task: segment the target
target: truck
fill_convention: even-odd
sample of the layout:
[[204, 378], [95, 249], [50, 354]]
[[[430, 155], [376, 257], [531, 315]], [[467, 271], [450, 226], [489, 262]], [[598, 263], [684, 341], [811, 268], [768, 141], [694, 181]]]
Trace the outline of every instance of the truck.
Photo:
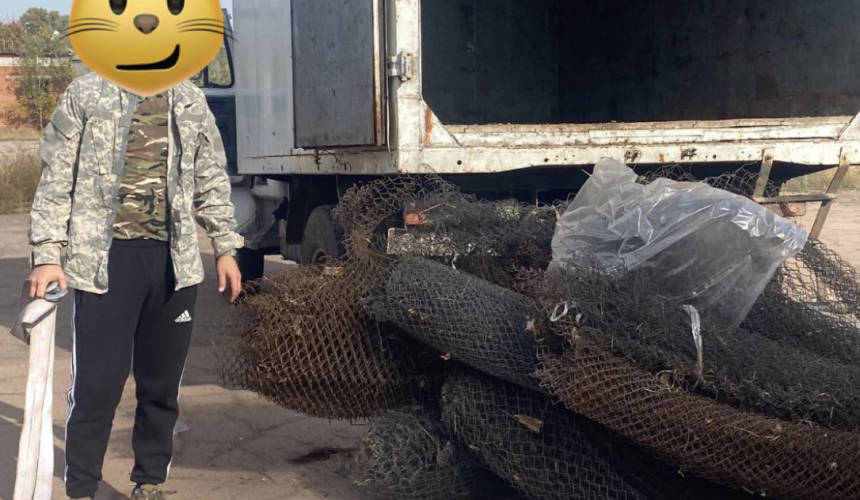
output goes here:
[[[592, 166], [603, 157], [614, 157], [641, 171], [679, 163], [702, 177], [744, 168], [758, 176], [752, 196], [760, 203], [801, 211], [806, 203], [821, 203], [811, 237], [817, 237], [849, 166], [860, 163], [860, 36], [860, 11], [848, 0], [730, 0], [703, 2], [696, 0], [590, 0], [243, 0], [236, 2], [221, 58], [200, 77], [225, 142], [238, 224], [247, 244], [239, 258], [246, 279], [261, 277], [265, 254], [275, 254], [307, 265], [341, 253], [340, 236], [330, 211], [350, 185], [382, 176], [433, 173], [483, 198], [541, 202], [566, 197], [584, 183]], [[828, 192], [784, 195], [765, 189], [801, 175], [836, 168]]]

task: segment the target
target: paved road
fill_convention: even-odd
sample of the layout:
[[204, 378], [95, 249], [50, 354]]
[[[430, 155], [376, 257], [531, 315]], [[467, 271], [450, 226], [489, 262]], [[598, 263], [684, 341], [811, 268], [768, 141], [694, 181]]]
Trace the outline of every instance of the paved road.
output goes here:
[[[346, 463], [340, 458], [298, 466], [288, 461], [320, 446], [350, 447], [356, 445], [363, 426], [328, 422], [303, 416], [275, 406], [247, 392], [228, 391], [218, 386], [218, 378], [214, 370], [212, 341], [218, 337], [218, 327], [228, 308], [216, 291], [211, 278], [201, 287], [193, 343], [181, 394], [182, 418], [191, 429], [176, 436], [177, 452], [166, 489], [176, 492], [170, 498], [178, 500], [196, 499], [217, 500], [247, 499], [262, 500], [365, 500], [365, 492], [349, 483], [340, 471]], [[27, 348], [7, 333], [16, 314], [20, 286], [27, 274], [26, 215], [0, 216], [0, 227], [4, 228], [0, 244], [0, 451], [0, 500], [11, 500], [19, 435], [23, 413], [27, 366]], [[97, 500], [126, 498], [130, 487], [128, 476], [132, 466], [130, 439], [134, 410], [134, 383], [129, 381], [115, 421], [105, 467], [105, 480]], [[61, 479], [64, 425], [67, 408], [65, 395], [69, 382], [70, 347], [69, 304], [64, 303], [59, 318], [54, 389], [55, 499], [65, 500]], [[215, 264], [208, 245], [204, 244], [206, 270], [211, 275]], [[270, 267], [275, 271], [288, 268], [284, 263], [274, 262]]]

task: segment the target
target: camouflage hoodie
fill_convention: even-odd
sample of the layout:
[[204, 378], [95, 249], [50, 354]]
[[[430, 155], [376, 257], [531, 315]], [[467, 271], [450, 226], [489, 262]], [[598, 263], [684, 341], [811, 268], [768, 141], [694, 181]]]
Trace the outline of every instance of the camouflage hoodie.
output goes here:
[[[113, 234], [113, 225], [118, 209], [118, 192], [124, 168], [129, 128], [140, 98], [92, 73], [75, 79], [61, 98], [49, 122], [38, 150], [43, 166], [41, 181], [32, 207], [30, 229], [30, 242], [33, 246], [32, 265], [62, 264], [62, 248], [67, 247], [64, 266], [70, 288], [104, 294], [108, 289], [108, 254]], [[196, 236], [195, 217], [211, 239], [216, 255], [231, 254], [243, 245], [244, 239], [235, 232], [234, 208], [230, 200], [230, 182], [225, 170], [226, 159], [219, 132], [202, 91], [189, 82], [185, 82], [168, 91], [170, 101], [167, 186], [170, 215], [170, 246], [178, 290], [203, 281], [203, 269]]]

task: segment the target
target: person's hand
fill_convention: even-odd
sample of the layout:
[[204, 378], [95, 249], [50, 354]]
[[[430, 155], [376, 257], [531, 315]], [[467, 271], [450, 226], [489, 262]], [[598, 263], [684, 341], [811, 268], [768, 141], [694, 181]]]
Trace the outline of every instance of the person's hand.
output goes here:
[[218, 278], [218, 290], [220, 294], [226, 291], [228, 284], [230, 290], [229, 299], [231, 303], [235, 302], [241, 291], [241, 273], [234, 257], [225, 255], [218, 258], [216, 263], [216, 267]]
[[46, 291], [50, 284], [56, 282], [64, 292], [67, 288], [67, 284], [65, 275], [61, 266], [52, 264], [36, 266], [32, 271], [29, 278], [30, 284], [30, 298], [45, 299]]

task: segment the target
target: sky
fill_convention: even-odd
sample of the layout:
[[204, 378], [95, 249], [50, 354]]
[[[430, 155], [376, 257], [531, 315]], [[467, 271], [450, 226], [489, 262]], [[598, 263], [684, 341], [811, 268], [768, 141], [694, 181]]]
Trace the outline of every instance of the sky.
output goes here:
[[[71, 9], [72, 0], [0, 0], [0, 20], [8, 20], [15, 19], [30, 7], [41, 7], [50, 10], [57, 10], [63, 13], [69, 13]], [[233, 0], [221, 0], [221, 3], [231, 9]], [[154, 1], [152, 0], [143, 0], [146, 1]]]

